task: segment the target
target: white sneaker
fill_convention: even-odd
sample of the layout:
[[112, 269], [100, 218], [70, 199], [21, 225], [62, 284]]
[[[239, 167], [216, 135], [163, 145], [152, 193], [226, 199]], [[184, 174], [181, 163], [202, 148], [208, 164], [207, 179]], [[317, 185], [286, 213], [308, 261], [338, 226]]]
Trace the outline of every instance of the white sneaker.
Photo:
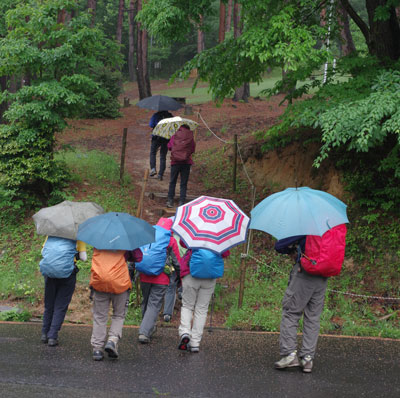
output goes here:
[[309, 355], [307, 355], [301, 359], [300, 364], [301, 362], [302, 371], [305, 373], [311, 373], [312, 371], [313, 364], [313, 360], [311, 356]]
[[296, 367], [300, 366], [300, 364], [297, 355], [297, 351], [294, 351], [288, 355], [283, 357], [277, 362], [275, 362], [274, 367], [277, 369], [282, 369], [292, 367]]
[[150, 170], [150, 177], [151, 177], [157, 174], [156, 170], [154, 168]]

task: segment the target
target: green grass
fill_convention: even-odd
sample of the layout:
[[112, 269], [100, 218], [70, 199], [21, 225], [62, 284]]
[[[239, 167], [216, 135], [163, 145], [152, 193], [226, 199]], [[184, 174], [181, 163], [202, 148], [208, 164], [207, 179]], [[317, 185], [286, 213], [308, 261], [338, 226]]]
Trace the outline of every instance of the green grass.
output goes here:
[[[36, 235], [34, 224], [29, 214], [25, 219], [7, 218], [4, 214], [0, 214], [0, 299], [16, 301], [19, 307], [25, 308], [42, 300], [44, 283], [39, 270], [39, 263], [41, 259], [41, 250], [45, 237]], [[128, 176], [124, 178], [123, 184], [119, 183], [119, 167], [115, 158], [100, 151], [70, 150], [57, 152], [56, 157], [65, 161], [71, 173], [71, 182], [65, 191], [67, 199], [74, 200], [94, 201], [103, 207], [107, 213], [109, 211], [128, 212], [135, 215], [136, 203], [133, 197], [133, 185]], [[90, 272], [92, 248], [88, 247], [88, 262], [77, 262], [80, 270], [77, 276], [78, 283], [88, 287]], [[5, 315], [2, 316], [7, 319], [22, 319], [27, 317], [25, 312]]]

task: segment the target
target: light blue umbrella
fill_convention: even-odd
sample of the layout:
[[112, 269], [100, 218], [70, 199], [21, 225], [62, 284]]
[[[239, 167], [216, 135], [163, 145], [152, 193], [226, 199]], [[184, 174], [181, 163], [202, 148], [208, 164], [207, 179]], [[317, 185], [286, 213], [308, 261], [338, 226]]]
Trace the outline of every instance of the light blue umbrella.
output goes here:
[[155, 241], [155, 229], [147, 222], [141, 219], [134, 217], [127, 213], [110, 212], [89, 219], [79, 225], [77, 239], [87, 243], [96, 248], [102, 250], [132, 250]]
[[261, 230], [270, 234], [279, 240], [285, 238], [298, 235], [316, 235], [321, 236], [329, 229], [337, 225], [349, 222], [346, 213], [346, 204], [327, 192], [316, 190], [306, 187], [288, 188], [285, 190], [271, 195], [258, 204], [251, 212], [251, 216], [250, 229], [254, 229]]

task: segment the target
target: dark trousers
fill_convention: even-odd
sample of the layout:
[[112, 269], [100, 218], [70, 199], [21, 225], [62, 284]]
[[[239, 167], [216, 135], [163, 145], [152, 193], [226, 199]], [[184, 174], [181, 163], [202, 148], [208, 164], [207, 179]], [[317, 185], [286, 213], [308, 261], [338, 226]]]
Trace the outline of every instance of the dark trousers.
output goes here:
[[163, 176], [166, 166], [166, 158], [168, 150], [168, 144], [169, 140], [160, 136], [152, 135], [151, 143], [150, 156], [150, 169], [156, 169], [156, 156], [159, 148], [160, 150], [160, 164], [159, 168], [158, 175]]
[[186, 198], [187, 185], [190, 173], [191, 164], [176, 164], [171, 166], [171, 174], [169, 186], [168, 196], [168, 200], [173, 200], [175, 195], [175, 190], [178, 177], [180, 174], [180, 202], [184, 202]]
[[42, 333], [47, 335], [48, 338], [57, 339], [59, 331], [63, 322], [75, 288], [76, 280], [76, 273], [74, 270], [68, 278], [55, 278], [45, 277], [45, 287], [44, 304], [45, 306], [43, 318]]

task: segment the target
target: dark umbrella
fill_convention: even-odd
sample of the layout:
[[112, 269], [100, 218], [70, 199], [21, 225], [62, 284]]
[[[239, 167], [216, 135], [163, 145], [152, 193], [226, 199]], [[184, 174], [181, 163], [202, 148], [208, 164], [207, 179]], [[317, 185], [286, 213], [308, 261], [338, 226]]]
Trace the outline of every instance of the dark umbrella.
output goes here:
[[161, 95], [153, 95], [155, 96], [148, 97], [141, 100], [135, 105], [145, 109], [149, 109], [157, 111], [163, 111], [172, 110], [172, 111], [180, 109], [183, 106], [179, 102], [172, 98], [167, 96]]

